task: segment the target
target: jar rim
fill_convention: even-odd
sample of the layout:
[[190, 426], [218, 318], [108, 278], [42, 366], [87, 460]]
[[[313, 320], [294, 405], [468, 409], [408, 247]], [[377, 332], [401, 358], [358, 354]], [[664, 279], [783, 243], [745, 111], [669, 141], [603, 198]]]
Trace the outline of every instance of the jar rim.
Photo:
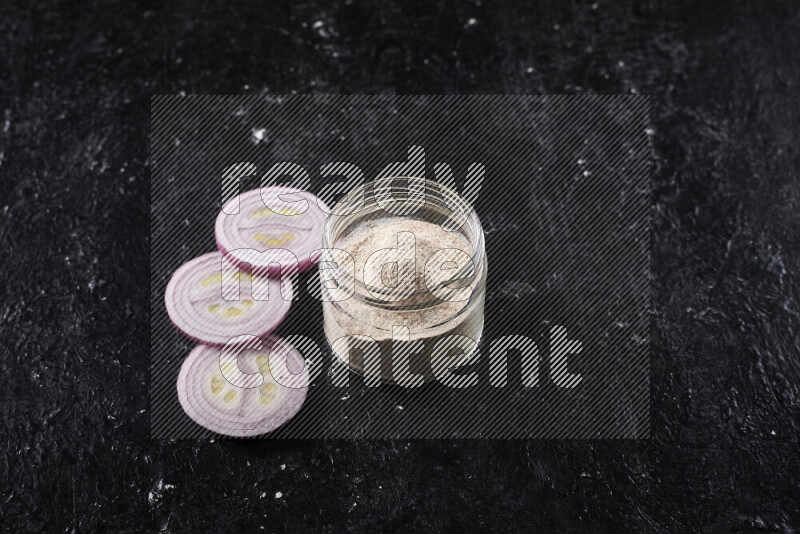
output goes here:
[[[417, 203], [421, 206], [430, 201], [448, 209], [447, 219], [455, 224], [454, 229], [443, 228], [448, 231], [455, 232], [466, 226], [469, 243], [472, 248], [471, 263], [451, 280], [466, 281], [470, 284], [477, 279], [473, 292], [477, 292], [485, 281], [483, 264], [485, 260], [485, 249], [484, 234], [480, 220], [473, 206], [452, 189], [438, 182], [426, 178], [410, 176], [391, 176], [378, 178], [370, 182], [366, 182], [355, 188], [333, 206], [324, 226], [322, 245], [323, 251], [333, 249], [342, 229], [347, 227], [346, 221], [377, 205], [389, 215], [395, 215], [380, 205], [375, 197], [382, 195], [386, 197], [387, 192], [408, 192], [411, 187], [411, 180], [415, 180], [415, 187], [422, 183], [422, 199], [412, 199], [412, 192], [407, 200]], [[432, 296], [432, 292], [426, 287], [410, 293], [399, 301], [386, 301], [372, 297], [371, 288], [348, 270], [337, 264], [329, 269], [340, 288], [339, 280], [345, 281], [347, 287], [355, 287], [354, 297], [366, 301], [371, 305], [399, 310], [421, 307], [418, 305], [404, 307], [403, 302], [416, 297]], [[343, 214], [347, 205], [354, 198], [360, 198], [361, 206], [355, 212]], [[396, 181], [406, 180], [409, 186], [405, 189], [395, 187]], [[335, 263], [332, 257], [323, 254], [320, 260]], [[472, 272], [468, 278], [462, 278], [466, 271]], [[428, 197], [428, 192], [439, 193]], [[433, 303], [442, 301], [434, 297]], [[368, 202], [367, 198], [370, 191], [372, 196]]]

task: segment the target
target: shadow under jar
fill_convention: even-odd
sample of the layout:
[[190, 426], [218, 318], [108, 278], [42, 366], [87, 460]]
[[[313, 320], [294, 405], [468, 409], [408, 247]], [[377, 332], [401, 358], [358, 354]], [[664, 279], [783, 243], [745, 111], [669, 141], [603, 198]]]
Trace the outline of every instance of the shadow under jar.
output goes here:
[[334, 206], [325, 226], [320, 264], [325, 334], [336, 356], [353, 370], [371, 379], [410, 385], [417, 385], [465, 362], [477, 347], [483, 331], [487, 265], [483, 229], [475, 210], [455, 192], [435, 182], [420, 178], [395, 177], [379, 179], [356, 188]]

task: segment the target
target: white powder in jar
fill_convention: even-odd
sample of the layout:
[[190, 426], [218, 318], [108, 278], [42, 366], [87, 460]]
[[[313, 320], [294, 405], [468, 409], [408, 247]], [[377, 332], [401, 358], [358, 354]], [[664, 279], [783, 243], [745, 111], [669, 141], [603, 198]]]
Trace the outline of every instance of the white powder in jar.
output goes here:
[[[436, 300], [434, 291], [461, 269], [471, 264], [472, 250], [467, 240], [458, 232], [449, 232], [433, 223], [412, 219], [397, 218], [376, 222], [367, 222], [353, 228], [334, 246], [348, 252], [355, 262], [355, 279], [371, 288], [396, 288], [399, 293], [404, 287], [414, 293], [411, 297], [395, 302], [386, 302], [386, 307], [373, 305], [356, 296], [333, 303], [324, 302], [325, 332], [330, 342], [348, 335], [368, 336], [378, 342], [383, 362], [381, 377], [387, 379], [391, 377], [392, 332], [394, 326], [408, 327], [410, 337], [409, 342], [419, 350], [411, 350], [411, 372], [430, 378], [430, 355], [436, 342], [447, 335], [461, 335], [478, 342], [483, 331], [483, 292], [470, 299], [480, 277], [475, 275], [459, 301]], [[389, 249], [398, 249], [398, 235], [402, 232], [411, 232], [415, 251], [415, 268], [408, 272], [402, 271], [402, 264], [385, 264], [396, 258]], [[364, 369], [360, 363], [351, 361], [351, 366], [360, 372]], [[413, 274], [414, 279], [410, 286], [403, 286]], [[409, 236], [405, 235], [401, 241], [407, 244]], [[379, 293], [372, 291], [373, 296], [381, 297]], [[484, 267], [475, 265], [477, 271]], [[410, 309], [395, 309], [399, 306]], [[404, 344], [395, 342], [395, 347]], [[368, 259], [376, 253], [372, 261]]]

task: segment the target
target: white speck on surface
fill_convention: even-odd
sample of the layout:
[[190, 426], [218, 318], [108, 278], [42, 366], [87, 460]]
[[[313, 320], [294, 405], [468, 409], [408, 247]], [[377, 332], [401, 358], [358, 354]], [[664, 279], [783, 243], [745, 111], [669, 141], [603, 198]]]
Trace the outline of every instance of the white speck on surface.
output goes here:
[[586, 170], [583, 171], [583, 176], [586, 177], [587, 177], [591, 174], [590, 171]]
[[599, 8], [599, 4], [597, 3], [593, 3], [591, 6], [591, 7], [593, 10], [597, 10]]
[[654, 136], [655, 134], [655, 129], [651, 128], [646, 128], [645, 131], [646, 135], [650, 136]]
[[619, 61], [617, 65], [620, 67], [624, 67], [625, 65], [624, 61]]
[[326, 39], [331, 37], [332, 32], [327, 29], [323, 20], [319, 20], [313, 23], [312, 28], [317, 31], [317, 33], [321, 38]]
[[266, 132], [266, 128], [253, 128], [252, 130], [251, 139], [253, 143], [258, 144], [267, 139]]
[[[148, 494], [148, 501], [150, 505], [155, 504], [161, 497], [161, 493], [164, 488], [164, 484], [163, 479], [159, 479], [153, 487]], [[170, 488], [175, 486], [168, 485], [167, 487]]]
[[398, 405], [397, 407], [399, 410], [403, 410], [404, 409], [403, 407]]
[[280, 467], [281, 470], [285, 470], [286, 468], [286, 464], [281, 464]]
[[555, 24], [553, 27], [553, 29], [557, 31], [560, 30], [560, 26], [559, 24]]
[[776, 435], [776, 431], [774, 430], [773, 430], [771, 431], [771, 435], [774, 435], [772, 436]]
[[577, 164], [580, 165], [584, 165], [586, 162], [587, 161], [582, 158], [580, 158], [577, 160]]
[[526, 70], [527, 73], [532, 73], [534, 71], [533, 67], [528, 67]]
[[261, 500], [262, 499], [266, 498], [267, 494], [266, 492], [262, 492], [260, 495]]
[[467, 22], [465, 27], [468, 27], [477, 25], [477, 20], [474, 18], [470, 18]]
[[281, 499], [283, 496], [282, 492], [279, 491], [275, 493], [275, 498], [277, 499]]

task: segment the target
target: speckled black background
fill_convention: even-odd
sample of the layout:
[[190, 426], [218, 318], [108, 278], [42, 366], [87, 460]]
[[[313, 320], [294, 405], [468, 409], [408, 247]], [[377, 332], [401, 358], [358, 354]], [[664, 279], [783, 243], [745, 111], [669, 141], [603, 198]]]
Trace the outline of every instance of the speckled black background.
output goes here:
[[[456, 528], [485, 530], [750, 531], [791, 532], [800, 529], [800, 364], [800, 300], [796, 273], [800, 267], [800, 125], [800, 8], [796, 2], [547, 2], [536, 5], [482, 2], [419, 2], [372, 7], [362, 2], [250, 4], [195, 2], [152, 3], [4, 2], [0, 6], [0, 308], [0, 525], [11, 531], [213, 531], [235, 529], [353, 531]], [[149, 440], [148, 389], [149, 327], [149, 106], [151, 94], [288, 92], [497, 93], [650, 93], [653, 124], [653, 220], [652, 439], [645, 441], [575, 441], [160, 442]]]

